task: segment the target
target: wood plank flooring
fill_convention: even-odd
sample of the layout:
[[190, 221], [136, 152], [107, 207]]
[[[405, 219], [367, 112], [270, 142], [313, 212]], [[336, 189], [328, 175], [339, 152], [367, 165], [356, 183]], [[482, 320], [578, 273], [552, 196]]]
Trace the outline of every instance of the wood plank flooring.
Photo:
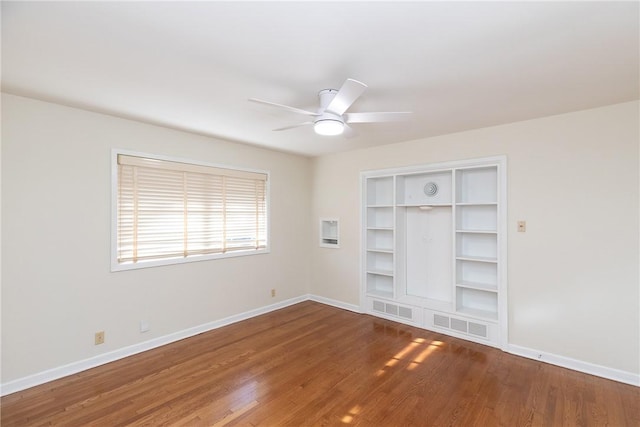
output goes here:
[[52, 425], [75, 426], [349, 426], [640, 426], [640, 388], [622, 384], [507, 354], [496, 349], [369, 316], [353, 313], [313, 302], [305, 302], [207, 333], [1, 398], [1, 423], [2, 427]]

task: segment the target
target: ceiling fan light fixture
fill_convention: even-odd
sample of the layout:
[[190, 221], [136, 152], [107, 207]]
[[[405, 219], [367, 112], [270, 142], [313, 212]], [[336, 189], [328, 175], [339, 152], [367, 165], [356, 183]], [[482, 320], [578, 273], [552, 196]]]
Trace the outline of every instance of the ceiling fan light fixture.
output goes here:
[[315, 133], [320, 135], [327, 136], [333, 136], [342, 134], [344, 130], [344, 124], [342, 121], [334, 119], [323, 119], [315, 121], [314, 128]]

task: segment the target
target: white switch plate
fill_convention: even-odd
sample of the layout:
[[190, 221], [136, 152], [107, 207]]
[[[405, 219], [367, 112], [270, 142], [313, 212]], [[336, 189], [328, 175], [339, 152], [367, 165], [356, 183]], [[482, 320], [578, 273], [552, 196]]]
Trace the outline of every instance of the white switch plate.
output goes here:
[[141, 333], [148, 332], [150, 329], [149, 322], [145, 320], [141, 320], [140, 323], [140, 331]]
[[517, 226], [517, 231], [520, 232], [526, 232], [526, 221], [518, 221]]

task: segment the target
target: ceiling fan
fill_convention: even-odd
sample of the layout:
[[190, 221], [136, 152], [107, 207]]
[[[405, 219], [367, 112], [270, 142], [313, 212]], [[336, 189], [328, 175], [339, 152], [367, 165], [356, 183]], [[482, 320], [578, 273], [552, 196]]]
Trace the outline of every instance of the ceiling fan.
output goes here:
[[338, 135], [343, 134], [347, 137], [355, 136], [357, 132], [348, 124], [355, 123], [369, 123], [399, 121], [408, 119], [412, 112], [380, 112], [346, 113], [349, 108], [364, 92], [368, 88], [365, 84], [353, 79], [347, 79], [339, 90], [331, 89], [325, 89], [319, 92], [320, 108], [314, 112], [254, 98], [249, 98], [250, 101], [282, 108], [295, 113], [307, 115], [313, 117], [308, 121], [276, 129], [273, 131], [280, 131], [313, 124], [315, 133], [321, 135]]

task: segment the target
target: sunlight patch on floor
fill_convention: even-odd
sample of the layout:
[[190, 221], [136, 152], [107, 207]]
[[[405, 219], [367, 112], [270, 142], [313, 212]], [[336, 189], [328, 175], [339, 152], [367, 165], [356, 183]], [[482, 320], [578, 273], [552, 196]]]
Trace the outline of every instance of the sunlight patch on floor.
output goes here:
[[341, 419], [342, 423], [348, 424], [352, 422], [355, 416], [359, 414], [361, 410], [361, 408], [358, 404], [351, 409], [349, 410], [347, 415], [346, 415]]
[[420, 345], [424, 344], [426, 340], [422, 338], [416, 338], [404, 348], [390, 359], [386, 363], [384, 367], [376, 372], [375, 376], [379, 377], [383, 375], [386, 371], [386, 369], [394, 366], [407, 355], [415, 351]]
[[435, 350], [442, 348], [444, 344], [440, 341], [433, 340], [418, 356], [414, 358], [407, 368], [407, 370], [412, 370], [416, 368], [420, 364]]

